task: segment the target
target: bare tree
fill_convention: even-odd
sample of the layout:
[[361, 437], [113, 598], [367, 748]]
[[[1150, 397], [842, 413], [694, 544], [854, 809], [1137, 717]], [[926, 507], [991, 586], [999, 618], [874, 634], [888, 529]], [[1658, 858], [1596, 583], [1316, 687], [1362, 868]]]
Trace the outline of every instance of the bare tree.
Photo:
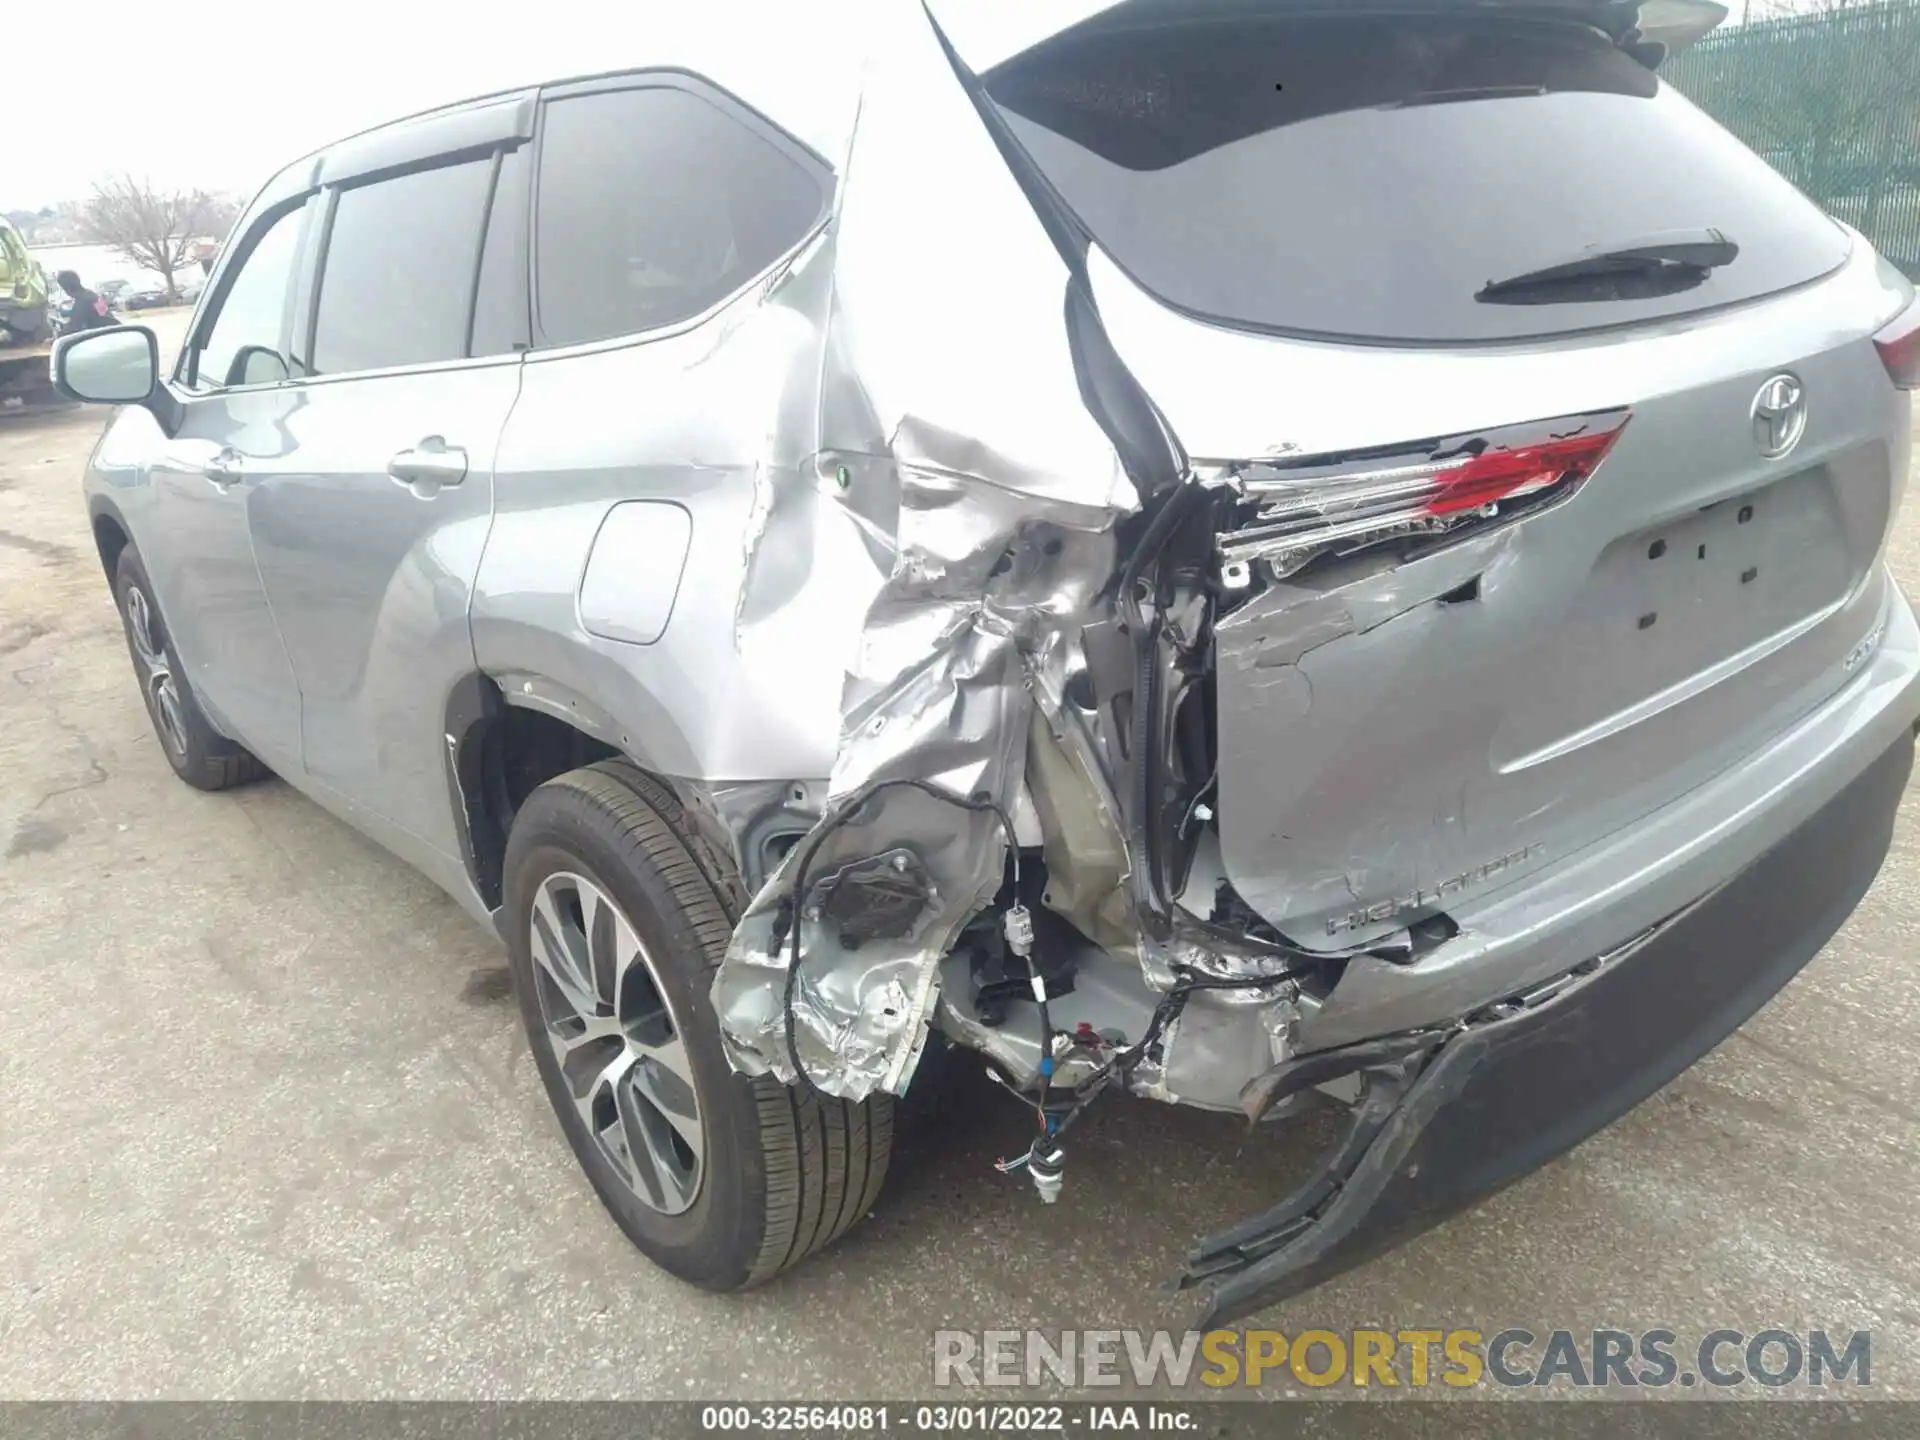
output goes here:
[[96, 183], [93, 196], [83, 205], [83, 226], [89, 240], [109, 246], [132, 263], [160, 274], [169, 298], [178, 297], [175, 274], [186, 265], [195, 240], [206, 234], [221, 220], [218, 202], [204, 191], [163, 192], [127, 174]]

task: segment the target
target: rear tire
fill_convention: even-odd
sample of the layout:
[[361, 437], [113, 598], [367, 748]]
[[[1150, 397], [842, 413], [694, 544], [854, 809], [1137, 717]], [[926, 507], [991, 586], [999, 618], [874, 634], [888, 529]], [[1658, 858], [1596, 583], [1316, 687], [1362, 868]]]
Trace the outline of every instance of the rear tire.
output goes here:
[[[539, 1072], [569, 1143], [605, 1207], [634, 1244], [659, 1266], [702, 1288], [724, 1292], [758, 1284], [838, 1238], [870, 1209], [884, 1180], [892, 1147], [893, 1101], [885, 1094], [857, 1103], [794, 1090], [769, 1077], [749, 1078], [730, 1069], [708, 991], [735, 924], [735, 877], [693, 834], [673, 793], [628, 763], [609, 761], [566, 774], [536, 789], [514, 819], [506, 856], [505, 922], [516, 991]], [[691, 1105], [676, 1076], [691, 1084]]]
[[214, 792], [252, 781], [271, 772], [245, 748], [215, 730], [194, 698], [138, 554], [130, 543], [121, 550], [116, 566], [114, 592], [133, 664], [149, 716], [164, 754], [177, 775], [195, 788]]

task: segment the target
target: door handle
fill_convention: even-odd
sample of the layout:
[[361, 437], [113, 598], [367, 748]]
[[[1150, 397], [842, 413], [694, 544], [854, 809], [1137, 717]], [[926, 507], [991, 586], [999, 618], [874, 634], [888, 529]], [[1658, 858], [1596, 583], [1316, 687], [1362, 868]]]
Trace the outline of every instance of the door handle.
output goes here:
[[467, 452], [461, 447], [447, 445], [443, 437], [435, 435], [423, 439], [417, 446], [400, 451], [390, 459], [387, 469], [389, 475], [395, 482], [408, 485], [425, 484], [438, 487], [459, 484], [466, 476], [468, 465]]
[[202, 466], [202, 474], [217, 488], [223, 490], [245, 479], [244, 465], [240, 454], [229, 448], [222, 448]]

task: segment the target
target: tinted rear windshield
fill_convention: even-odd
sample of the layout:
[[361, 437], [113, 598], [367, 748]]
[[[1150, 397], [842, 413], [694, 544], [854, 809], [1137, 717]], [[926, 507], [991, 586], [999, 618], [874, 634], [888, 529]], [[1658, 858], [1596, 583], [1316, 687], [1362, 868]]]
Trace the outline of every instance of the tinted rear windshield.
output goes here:
[[[1844, 262], [1848, 237], [1771, 168], [1598, 31], [1562, 21], [1432, 14], [1290, 15], [1081, 27], [995, 68], [985, 86], [1032, 157], [1101, 246], [1140, 283], [1171, 305], [1228, 324], [1289, 333], [1381, 341], [1448, 342], [1501, 340], [1630, 323], [1741, 302], [1816, 278]], [[1711, 270], [1671, 271], [1630, 284], [1487, 290], [1487, 286], [1613, 248], [1713, 229], [1739, 247], [1734, 259]]]

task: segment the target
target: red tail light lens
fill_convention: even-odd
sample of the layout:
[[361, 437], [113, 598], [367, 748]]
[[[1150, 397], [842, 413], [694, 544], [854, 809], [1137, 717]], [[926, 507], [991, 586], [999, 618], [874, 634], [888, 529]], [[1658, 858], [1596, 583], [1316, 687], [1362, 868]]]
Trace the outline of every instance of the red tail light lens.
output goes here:
[[1920, 389], [1920, 299], [1916, 301], [1874, 338], [1874, 344], [1896, 387], [1905, 390]]
[[1232, 589], [1250, 585], [1256, 562], [1271, 579], [1285, 578], [1326, 554], [1348, 554], [1395, 538], [1429, 536], [1470, 524], [1481, 525], [1568, 495], [1594, 472], [1624, 430], [1630, 412], [1618, 409], [1452, 438], [1395, 454], [1376, 451], [1344, 463], [1335, 456], [1234, 466], [1225, 481], [1242, 498], [1233, 525], [1218, 537], [1224, 582]]
[[1427, 502], [1429, 512], [1437, 515], [1469, 510], [1506, 499], [1519, 498], [1559, 484], [1575, 483], [1587, 477], [1611, 448], [1626, 424], [1624, 415], [1611, 429], [1509, 450], [1488, 450], [1442, 478], [1441, 491]]

